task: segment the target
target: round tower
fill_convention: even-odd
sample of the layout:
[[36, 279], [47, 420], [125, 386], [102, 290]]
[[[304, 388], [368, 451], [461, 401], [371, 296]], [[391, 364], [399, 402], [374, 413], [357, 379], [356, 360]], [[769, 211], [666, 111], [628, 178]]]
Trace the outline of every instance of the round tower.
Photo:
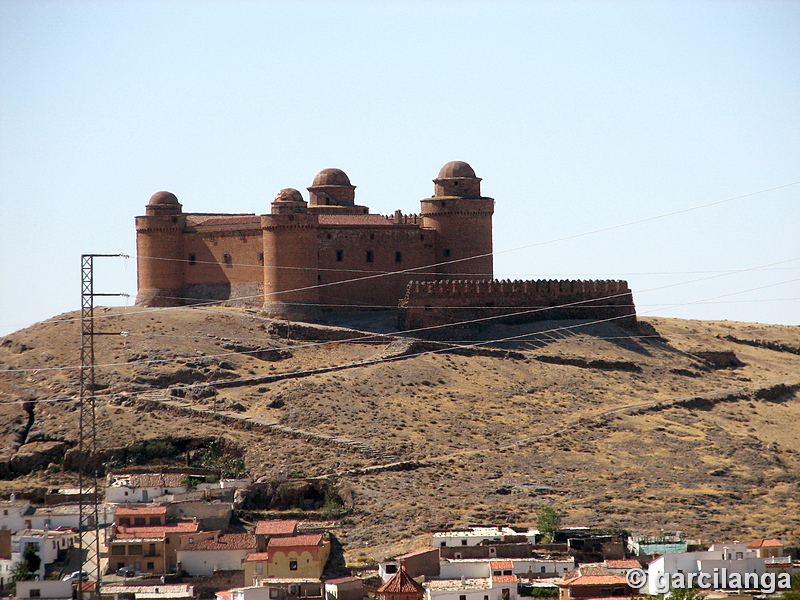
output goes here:
[[480, 180], [467, 162], [453, 161], [443, 166], [434, 182], [435, 186], [434, 196], [421, 201], [422, 226], [436, 230], [436, 265], [434, 272], [439, 276], [450, 278], [468, 278], [493, 279], [492, 234], [492, 217], [494, 209], [494, 199], [481, 196]]
[[182, 206], [174, 194], [162, 190], [153, 195], [146, 207], [146, 215], [136, 217], [137, 244], [137, 271], [138, 287], [136, 304], [144, 306], [176, 306], [182, 304], [181, 297], [185, 279], [185, 261], [183, 243], [183, 235], [187, 219], [182, 212]]
[[352, 185], [348, 177], [342, 170], [335, 168], [329, 168], [321, 171], [316, 175], [311, 186], [307, 188], [310, 193], [310, 206], [354, 206], [355, 186]]
[[272, 213], [261, 217], [261, 225], [263, 241], [264, 269], [263, 273], [264, 311], [273, 316], [295, 319], [314, 318], [319, 312], [317, 244], [318, 216], [309, 213], [307, 205], [298, 189], [287, 188], [278, 192], [272, 204]]

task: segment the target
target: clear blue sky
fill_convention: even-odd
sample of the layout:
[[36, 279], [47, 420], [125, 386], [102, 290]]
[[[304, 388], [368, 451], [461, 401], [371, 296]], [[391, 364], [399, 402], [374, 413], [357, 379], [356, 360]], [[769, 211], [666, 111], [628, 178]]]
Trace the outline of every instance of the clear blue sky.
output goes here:
[[96, 270], [96, 291], [135, 293], [135, 219], [156, 190], [175, 192], [187, 212], [267, 212], [275, 192], [289, 186], [304, 190], [321, 168], [342, 167], [357, 187], [356, 200], [378, 213], [419, 211], [419, 199], [431, 195], [437, 170], [450, 160], [467, 160], [483, 179], [483, 193], [497, 199], [494, 226], [496, 276], [503, 278], [627, 278], [641, 314], [800, 325], [800, 184], [630, 226], [615, 226], [800, 181], [800, 2], [325, 2], [0, 0], [0, 335], [80, 306], [80, 253], [130, 253], [131, 261], [106, 260]]

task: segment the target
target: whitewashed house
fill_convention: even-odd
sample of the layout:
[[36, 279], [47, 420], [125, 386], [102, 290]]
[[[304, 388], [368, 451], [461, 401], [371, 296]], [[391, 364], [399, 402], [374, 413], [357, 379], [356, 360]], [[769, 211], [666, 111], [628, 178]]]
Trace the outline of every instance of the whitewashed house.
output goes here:
[[26, 515], [30, 509], [31, 503], [27, 500], [17, 500], [13, 493], [10, 500], [0, 501], [0, 529], [14, 531], [22, 529], [26, 527]]
[[72, 585], [71, 581], [51, 580], [46, 580], [42, 581], [16, 581], [15, 598], [24, 600], [33, 599], [46, 599], [50, 600], [65, 599], [71, 600], [73, 596]]
[[483, 578], [471, 578], [431, 580], [423, 583], [426, 600], [517, 600], [518, 595], [517, 588], [517, 577], [513, 575], [502, 575]]
[[107, 475], [106, 501], [112, 503], [131, 503], [150, 502], [159, 497], [170, 494], [184, 494], [189, 487], [184, 483], [188, 473], [145, 473], [135, 474], [111, 474]]
[[[748, 549], [748, 543], [730, 543], [728, 544], [713, 544], [707, 551], [663, 554], [648, 564], [647, 593], [653, 595], [666, 593], [665, 585], [669, 583], [669, 578], [676, 574], [697, 576], [702, 573], [713, 589], [726, 589], [731, 575], [736, 574], [740, 577], [747, 573], [759, 576], [766, 572], [765, 559], [757, 557], [755, 551]], [[723, 570], [728, 580], [722, 579]]]
[[194, 576], [208, 576], [219, 570], [243, 570], [243, 562], [247, 555], [256, 551], [256, 538], [254, 534], [241, 533], [225, 534], [217, 532], [205, 532], [182, 537], [181, 545], [177, 551], [177, 560], [183, 570]]
[[510, 539], [517, 539], [534, 544], [539, 531], [535, 529], [518, 530], [510, 527], [490, 526], [492, 527], [470, 527], [464, 530], [442, 531], [432, 533], [433, 540], [432, 545], [436, 547], [475, 546], [487, 541], [501, 542]]

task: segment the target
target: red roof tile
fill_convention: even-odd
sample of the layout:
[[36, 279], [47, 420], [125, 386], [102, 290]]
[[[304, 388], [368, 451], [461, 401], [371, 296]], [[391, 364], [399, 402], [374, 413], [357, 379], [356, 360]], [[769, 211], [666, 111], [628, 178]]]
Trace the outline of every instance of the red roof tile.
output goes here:
[[180, 546], [179, 550], [184, 551], [204, 551], [239, 550], [256, 549], [256, 543], [255, 535], [245, 533], [222, 534], [217, 538], [197, 541], [193, 543], [186, 541]]
[[750, 548], [775, 547], [781, 547], [784, 545], [776, 539], [759, 539], [761, 540], [756, 540], [749, 543], [748, 546]]
[[162, 537], [167, 534], [172, 533], [193, 533], [199, 531], [200, 526], [199, 522], [183, 522], [168, 525], [156, 526], [119, 526], [114, 537], [118, 539], [128, 539]]
[[642, 566], [639, 561], [635, 559], [621, 559], [619, 560], [606, 560], [606, 565], [610, 568], [638, 568]]
[[513, 562], [509, 560], [491, 560], [490, 563], [490, 568], [493, 570], [513, 569]]
[[115, 516], [130, 516], [153, 515], [165, 515], [168, 507], [161, 505], [147, 505], [139, 506], [129, 505], [127, 506], [118, 506], [115, 511]]
[[424, 588], [418, 583], [412, 579], [404, 569], [401, 569], [396, 573], [382, 586], [377, 589], [378, 593], [400, 594], [424, 594]]
[[420, 549], [400, 555], [394, 557], [394, 560], [399, 560], [415, 556], [433, 551], [439, 551], [435, 548], [431, 547], [428, 547]]
[[257, 521], [255, 529], [255, 534], [260, 535], [292, 535], [296, 532], [298, 521], [294, 520], [268, 520], [266, 521]]
[[589, 586], [627, 584], [625, 576], [621, 575], [580, 575], [578, 577], [560, 582], [556, 584], [561, 587], [574, 586]]
[[499, 575], [497, 576], [492, 576], [492, 581], [498, 583], [513, 583], [517, 582], [517, 575]]
[[245, 559], [245, 562], [269, 561], [269, 552], [254, 552], [247, 555]]
[[268, 543], [267, 549], [285, 547], [308, 546], [321, 546], [323, 543], [323, 534], [306, 534], [294, 536], [271, 538]]

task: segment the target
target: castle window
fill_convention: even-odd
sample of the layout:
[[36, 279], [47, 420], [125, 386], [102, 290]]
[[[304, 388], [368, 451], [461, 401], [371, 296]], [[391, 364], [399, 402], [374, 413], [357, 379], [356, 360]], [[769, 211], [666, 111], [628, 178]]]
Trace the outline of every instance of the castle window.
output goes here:
[[370, 235], [370, 240], [374, 240], [375, 239], [375, 235], [376, 234], [372, 233]]
[[366, 251], [366, 262], [370, 263], [374, 262], [374, 252], [372, 251]]
[[458, 181], [454, 181], [453, 184], [454, 188], [456, 186], [458, 186]]
[[444, 257], [446, 257], [446, 258], [451, 256], [451, 250], [449, 249], [444, 249]]
[[232, 259], [230, 254], [226, 252], [224, 252], [222, 256], [223, 260], [223, 261], [226, 265], [231, 266], [232, 262]]
[[264, 253], [262, 252], [258, 252], [258, 260], [259, 264], [263, 265], [264, 263]]
[[402, 252], [400, 251], [396, 251], [395, 254], [395, 262], [399, 263], [402, 262]]
[[343, 260], [343, 250], [337, 250], [336, 253], [336, 261], [338, 262], [342, 262]]
[[196, 256], [194, 253], [190, 253], [189, 256], [189, 264], [192, 265], [196, 264]]

